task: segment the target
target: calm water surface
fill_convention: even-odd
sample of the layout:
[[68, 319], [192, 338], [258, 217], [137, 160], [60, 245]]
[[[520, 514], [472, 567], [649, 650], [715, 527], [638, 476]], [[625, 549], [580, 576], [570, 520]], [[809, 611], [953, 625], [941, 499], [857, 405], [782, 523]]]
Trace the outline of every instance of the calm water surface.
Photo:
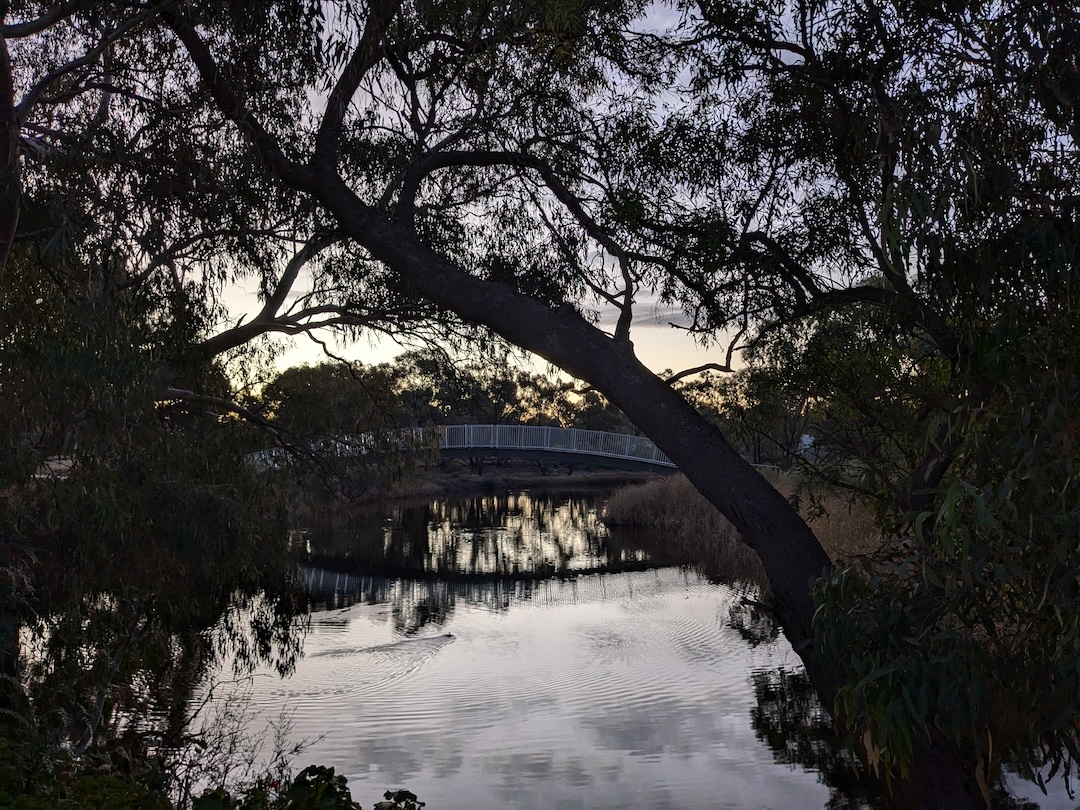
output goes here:
[[[252, 700], [264, 719], [289, 709], [293, 715], [292, 740], [313, 739], [298, 765], [317, 761], [347, 775], [355, 799], [369, 808], [387, 788], [408, 787], [432, 808], [822, 808], [830, 795], [815, 773], [776, 762], [773, 752], [756, 737], [750, 721], [755, 702], [751, 673], [799, 668], [798, 659], [782, 637], [751, 646], [729, 623], [737, 592], [677, 568], [585, 575], [569, 580], [491, 581], [430, 579], [432, 569], [450, 574], [581, 568], [591, 570], [610, 561], [648, 561], [657, 549], [622, 546], [595, 521], [597, 502], [588, 498], [534, 498], [518, 493], [489, 503], [429, 504], [424, 521], [397, 513], [381, 527], [382, 559], [415, 560], [430, 576], [423, 581], [309, 572], [314, 594], [335, 606], [313, 612], [303, 660], [289, 679], [261, 672], [252, 685]], [[353, 561], [379, 548], [368, 533], [355, 542], [337, 539], [338, 553]], [[411, 535], [400, 531], [403, 523], [421, 527]]]

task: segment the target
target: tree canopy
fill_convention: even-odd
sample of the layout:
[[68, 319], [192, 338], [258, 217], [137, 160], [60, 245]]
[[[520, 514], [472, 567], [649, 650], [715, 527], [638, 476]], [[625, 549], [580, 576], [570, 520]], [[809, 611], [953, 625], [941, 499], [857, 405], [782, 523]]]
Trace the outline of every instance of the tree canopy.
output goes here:
[[[468, 341], [494, 334], [551, 362], [600, 391], [673, 459], [759, 554], [772, 584], [773, 609], [827, 705], [835, 707], [871, 761], [893, 769], [904, 802], [976, 804], [1001, 760], [1071, 766], [1076, 763], [1078, 510], [1075, 495], [1077, 349], [1077, 137], [1080, 132], [1080, 14], [1066, 3], [705, 0], [654, 6], [620, 0], [527, 2], [210, 2], [128, 3], [6, 4], [1, 59], [6, 165], [0, 196], [5, 266], [4, 342], [19, 342], [43, 269], [15, 260], [16, 250], [61, 256], [106, 288], [154, 296], [147, 324], [169, 323], [180, 337], [144, 364], [156, 400], [229, 404], [193, 370], [264, 335], [328, 327]], [[673, 388], [639, 363], [633, 352], [633, 301], [647, 291], [684, 310], [695, 336], [746, 346], [789, 392], [803, 385], [831, 436], [828, 477], [874, 502], [893, 541], [861, 570], [836, 571], [799, 516]], [[249, 321], [223, 323], [220, 285], [235, 278], [257, 279], [261, 304]], [[1017, 693], [1033, 712], [1002, 721], [1001, 703]], [[598, 307], [618, 313], [613, 330], [599, 328]], [[302, 273], [312, 292], [292, 295]]]

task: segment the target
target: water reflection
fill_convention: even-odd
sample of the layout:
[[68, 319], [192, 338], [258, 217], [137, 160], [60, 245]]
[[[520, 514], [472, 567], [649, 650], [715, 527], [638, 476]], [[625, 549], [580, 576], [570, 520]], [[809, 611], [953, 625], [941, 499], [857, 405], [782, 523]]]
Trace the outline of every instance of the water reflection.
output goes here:
[[651, 538], [609, 531], [599, 519], [605, 496], [600, 493], [577, 495], [510, 492], [502, 494], [488, 494], [455, 501], [444, 499], [394, 506], [309, 533], [308, 542], [311, 562], [322, 567], [358, 573], [449, 579], [468, 577], [510, 577], [536, 579], [597, 571], [628, 570], [683, 563]]
[[780, 668], [753, 672], [751, 677], [755, 696], [755, 705], [751, 712], [751, 722], [757, 736], [769, 746], [778, 762], [817, 771], [831, 792], [826, 808], [833, 810], [886, 807], [886, 799], [881, 793], [881, 784], [867, 778], [865, 772], [859, 769], [857, 760], [823, 709], [805, 673], [800, 670]]
[[269, 715], [292, 705], [297, 737], [323, 737], [305, 756], [347, 774], [356, 799], [366, 806], [386, 787], [407, 786], [435, 807], [505, 808], [596, 807], [821, 807], [829, 796], [814, 774], [776, 761], [751, 728], [752, 671], [796, 666], [798, 661], [782, 638], [750, 648], [727, 624], [740, 595], [683, 569], [664, 569], [561, 581], [512, 583], [497, 604], [481, 588], [435, 590], [453, 596], [455, 608], [438, 627], [427, 624], [406, 636], [396, 617], [403, 606], [428, 600], [436, 583], [388, 582], [389, 602], [360, 602], [314, 614], [305, 658], [291, 679], [257, 678], [254, 699]]
[[[716, 586], [688, 568], [656, 568], [680, 562], [657, 533], [611, 533], [599, 520], [603, 497], [506, 493], [451, 502], [437, 501], [391, 510], [363, 530], [313, 541], [314, 561], [326, 563], [330, 550], [349, 555], [337, 571], [308, 566], [303, 575], [318, 615], [314, 631], [328, 636], [306, 663], [317, 676], [309, 686], [303, 673], [281, 694], [265, 696], [270, 706], [286, 696], [316, 707], [329, 690], [336, 706], [351, 705], [378, 734], [348, 733], [350, 742], [328, 747], [323, 755], [341, 757], [341, 767], [376, 785], [429, 786], [431, 799], [471, 788], [471, 804], [519, 806], [669, 806], [716, 805], [717, 794], [732, 798], [728, 806], [790, 806], [789, 781], [799, 785], [798, 804], [807, 807], [804, 775], [824, 783], [814, 802], [839, 808], [869, 806], [848, 796], [869, 796], [773, 620], [747, 593]], [[531, 805], [525, 793], [538, 790], [547, 797]], [[778, 787], [771, 792], [759, 785], [763, 779]], [[652, 571], [626, 573], [632, 565]], [[309, 720], [325, 716], [315, 707]]]
[[[353, 574], [305, 566], [301, 571], [302, 581], [306, 583], [313, 611], [324, 611], [347, 608], [354, 605], [388, 605], [394, 631], [402, 635], [414, 635], [429, 625], [436, 629], [446, 622], [457, 606], [478, 607], [494, 612], [508, 611], [514, 604], [545, 607], [603, 601], [610, 599], [635, 599], [634, 580], [600, 575], [568, 578], [524, 579], [493, 577], [447, 580], [393, 578]], [[731, 626], [754, 644], [774, 642], [780, 634], [773, 623], [762, 619], [760, 612], [740, 599], [731, 605], [728, 618]], [[681, 576], [704, 581], [688, 567], [682, 567]]]

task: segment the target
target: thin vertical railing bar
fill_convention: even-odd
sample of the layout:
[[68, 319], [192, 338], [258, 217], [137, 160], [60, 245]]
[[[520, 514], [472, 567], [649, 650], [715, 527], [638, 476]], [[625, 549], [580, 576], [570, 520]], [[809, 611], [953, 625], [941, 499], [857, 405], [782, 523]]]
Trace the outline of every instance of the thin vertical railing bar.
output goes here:
[[648, 438], [626, 434], [619, 434], [602, 431], [562, 428], [550, 426], [504, 425], [449, 425], [436, 429], [440, 447], [445, 449], [478, 448], [547, 450], [645, 461], [675, 466]]

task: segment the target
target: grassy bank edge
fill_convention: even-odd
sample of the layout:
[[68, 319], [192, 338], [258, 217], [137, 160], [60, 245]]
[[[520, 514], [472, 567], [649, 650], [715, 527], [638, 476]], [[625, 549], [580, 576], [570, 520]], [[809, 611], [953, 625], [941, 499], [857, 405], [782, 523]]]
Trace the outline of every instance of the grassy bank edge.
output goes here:
[[[764, 571], [756, 554], [744, 544], [733, 526], [694, 487], [684, 475], [674, 475], [620, 488], [610, 496], [602, 518], [608, 526], [641, 528], [665, 534], [666, 542], [696, 561], [706, 575], [720, 580], [753, 584], [766, 591]], [[871, 550], [880, 543], [880, 534], [870, 514], [853, 506], [840, 495], [826, 495], [818, 499], [821, 509], [813, 515], [803, 515], [833, 561], [840, 564]], [[771, 476], [771, 482], [786, 497], [791, 498], [796, 490], [795, 483], [786, 475]]]

